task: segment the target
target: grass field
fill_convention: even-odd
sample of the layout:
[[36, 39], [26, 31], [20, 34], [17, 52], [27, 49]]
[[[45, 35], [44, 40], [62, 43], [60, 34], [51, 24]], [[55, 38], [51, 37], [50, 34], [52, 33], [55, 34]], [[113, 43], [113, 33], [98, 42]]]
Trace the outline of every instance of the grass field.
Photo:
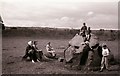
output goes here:
[[[63, 56], [63, 52], [64, 48], [68, 45], [68, 41], [71, 39], [43, 39], [28, 37], [3, 37], [2, 44], [3, 42], [2, 47], [2, 73], [5, 74], [80, 74], [84, 72], [77, 70], [72, 70], [65, 68], [63, 63], [58, 61], [59, 60], [51, 60], [43, 62], [39, 62], [35, 63], [30, 62], [22, 61], [22, 56], [24, 55], [26, 46], [27, 46], [27, 42], [30, 40], [36, 40], [40, 43], [38, 43], [38, 48], [43, 50], [44, 54], [46, 52], [45, 47], [45, 46], [49, 40], [52, 44], [52, 45], [56, 51], [56, 52], [59, 56]], [[117, 58], [118, 60], [119, 56], [118, 58], [119, 53], [118, 50], [119, 45], [118, 47], [118, 41], [106, 41], [106, 42], [110, 48], [112, 52], [116, 59]], [[118, 71], [112, 71], [110, 72], [101, 72], [103, 73], [118, 73]], [[92, 72], [93, 74], [100, 73], [100, 72]], [[101, 42], [102, 44], [102, 41]]]

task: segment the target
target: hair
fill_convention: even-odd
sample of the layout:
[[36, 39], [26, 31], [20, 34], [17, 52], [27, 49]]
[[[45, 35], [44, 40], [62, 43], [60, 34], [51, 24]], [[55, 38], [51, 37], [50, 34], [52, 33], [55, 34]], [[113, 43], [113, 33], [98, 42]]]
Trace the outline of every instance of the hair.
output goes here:
[[108, 45], [105, 43], [103, 43], [102, 46], [105, 47]]
[[33, 44], [38, 45], [36, 44], [37, 42], [37, 41], [33, 41]]
[[86, 25], [86, 23], [83, 23], [83, 25]]
[[49, 45], [51, 42], [48, 42]]
[[90, 30], [90, 27], [87, 28]]
[[103, 45], [103, 47], [108, 47], [105, 45]]

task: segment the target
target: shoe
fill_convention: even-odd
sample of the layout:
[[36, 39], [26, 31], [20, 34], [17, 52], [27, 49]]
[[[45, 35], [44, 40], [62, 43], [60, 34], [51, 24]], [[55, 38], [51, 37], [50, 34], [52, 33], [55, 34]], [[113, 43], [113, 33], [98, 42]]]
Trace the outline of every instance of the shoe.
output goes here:
[[104, 70], [102, 69], [99, 71], [102, 72]]
[[33, 63], [35, 63], [33, 59], [32, 62]]
[[37, 59], [37, 62], [39, 62], [41, 61]]

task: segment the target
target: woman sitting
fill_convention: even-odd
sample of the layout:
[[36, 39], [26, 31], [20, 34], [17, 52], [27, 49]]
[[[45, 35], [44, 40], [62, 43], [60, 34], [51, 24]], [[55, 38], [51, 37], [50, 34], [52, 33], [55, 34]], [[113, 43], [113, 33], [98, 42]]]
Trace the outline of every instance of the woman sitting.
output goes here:
[[34, 52], [35, 51], [33, 45], [33, 41], [29, 41], [27, 47], [26, 46], [25, 56], [24, 54], [23, 59], [27, 59], [29, 57], [32, 62], [34, 63], [34, 57], [35, 59], [34, 55], [35, 57]]
[[47, 53], [47, 57], [52, 58], [54, 58], [56, 55], [54, 50], [53, 47], [52, 48], [50, 41], [46, 46]]

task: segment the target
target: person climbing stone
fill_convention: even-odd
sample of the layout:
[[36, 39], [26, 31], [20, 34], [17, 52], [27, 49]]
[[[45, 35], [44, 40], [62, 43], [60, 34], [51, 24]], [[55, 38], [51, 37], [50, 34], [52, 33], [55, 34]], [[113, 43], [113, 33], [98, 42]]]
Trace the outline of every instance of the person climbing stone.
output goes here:
[[90, 48], [89, 43], [87, 40], [85, 43], [88, 48], [88, 56], [84, 70], [85, 71], [87, 72], [88, 70], [89, 72], [91, 67], [90, 66], [93, 60], [94, 51]]
[[89, 42], [87, 40], [85, 43], [85, 48], [84, 46], [83, 51], [81, 59], [80, 65], [85, 65], [87, 61], [88, 55], [88, 54], [91, 49], [89, 46]]

